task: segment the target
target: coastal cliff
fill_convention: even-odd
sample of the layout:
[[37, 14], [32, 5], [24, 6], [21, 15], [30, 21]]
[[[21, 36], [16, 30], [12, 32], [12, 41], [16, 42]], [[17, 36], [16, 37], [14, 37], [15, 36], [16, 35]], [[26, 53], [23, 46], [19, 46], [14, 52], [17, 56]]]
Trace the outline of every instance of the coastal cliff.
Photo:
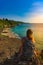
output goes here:
[[0, 36], [0, 63], [5, 61], [7, 59], [5, 58], [11, 59], [11, 57], [16, 53], [14, 52], [18, 52], [19, 48], [21, 45], [21, 40], [17, 38], [10, 38], [7, 36]]

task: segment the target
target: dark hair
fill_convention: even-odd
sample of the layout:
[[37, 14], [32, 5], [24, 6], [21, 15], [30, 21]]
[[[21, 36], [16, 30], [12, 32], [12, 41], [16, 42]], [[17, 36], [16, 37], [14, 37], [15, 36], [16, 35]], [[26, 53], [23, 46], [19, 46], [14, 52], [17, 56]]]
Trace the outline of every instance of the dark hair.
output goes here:
[[30, 34], [34, 34], [33, 33], [31, 29], [28, 29], [27, 32], [27, 36], [28, 38]]

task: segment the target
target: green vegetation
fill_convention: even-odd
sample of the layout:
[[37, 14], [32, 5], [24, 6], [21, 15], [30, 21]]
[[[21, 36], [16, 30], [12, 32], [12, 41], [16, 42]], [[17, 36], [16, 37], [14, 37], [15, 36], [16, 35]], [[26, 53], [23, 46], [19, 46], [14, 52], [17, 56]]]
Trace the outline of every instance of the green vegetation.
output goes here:
[[5, 18], [1, 19], [0, 20], [0, 29], [1, 29], [5, 27], [12, 27], [23, 23], [23, 22], [11, 20], [6, 19], [8, 18], [4, 19]]

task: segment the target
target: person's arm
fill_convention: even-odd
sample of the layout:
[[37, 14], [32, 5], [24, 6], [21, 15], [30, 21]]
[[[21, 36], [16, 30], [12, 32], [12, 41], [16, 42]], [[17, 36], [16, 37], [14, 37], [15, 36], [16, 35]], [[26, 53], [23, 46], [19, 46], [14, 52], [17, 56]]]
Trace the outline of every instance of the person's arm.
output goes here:
[[21, 41], [22, 43], [19, 49], [19, 56], [21, 56], [22, 55], [23, 47], [25, 40], [25, 38], [22, 38]]
[[19, 53], [23, 52], [22, 51], [22, 44], [19, 49]]
[[34, 44], [37, 44], [32, 42], [31, 41], [31, 46], [34, 51], [35, 56], [38, 56], [38, 51]]

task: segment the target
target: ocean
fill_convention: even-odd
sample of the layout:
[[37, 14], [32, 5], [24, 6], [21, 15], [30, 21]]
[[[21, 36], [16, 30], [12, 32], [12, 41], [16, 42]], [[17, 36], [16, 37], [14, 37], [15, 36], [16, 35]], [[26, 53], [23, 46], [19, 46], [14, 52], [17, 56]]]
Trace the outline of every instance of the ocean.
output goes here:
[[21, 38], [26, 36], [26, 32], [28, 29], [32, 29], [34, 38], [35, 38], [35, 42], [37, 42], [35, 44], [38, 49], [41, 50], [43, 49], [43, 24], [41, 23], [35, 23], [37, 24], [33, 23], [28, 23], [30, 24], [24, 23], [26, 24], [21, 24], [12, 28], [11, 29], [12, 32], [18, 34]]

